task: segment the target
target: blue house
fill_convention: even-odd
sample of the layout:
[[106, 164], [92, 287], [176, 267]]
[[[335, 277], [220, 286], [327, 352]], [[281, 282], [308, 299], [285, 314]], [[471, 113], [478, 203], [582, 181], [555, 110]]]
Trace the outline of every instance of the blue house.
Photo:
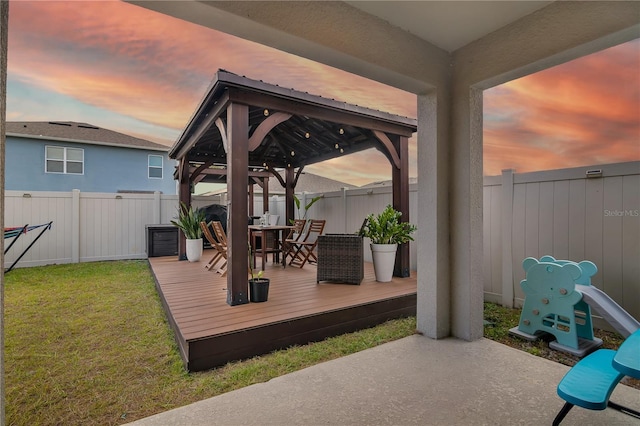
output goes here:
[[5, 189], [28, 191], [70, 191], [76, 188], [83, 192], [150, 192], [159, 191], [165, 194], [176, 194], [176, 183], [173, 177], [176, 162], [168, 158], [169, 147], [85, 123], [53, 122], [6, 122], [6, 148]]

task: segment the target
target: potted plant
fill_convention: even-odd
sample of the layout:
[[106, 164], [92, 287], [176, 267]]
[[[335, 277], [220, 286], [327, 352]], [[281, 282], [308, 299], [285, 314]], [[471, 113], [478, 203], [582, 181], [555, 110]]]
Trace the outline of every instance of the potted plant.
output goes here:
[[395, 257], [398, 244], [403, 244], [413, 240], [412, 234], [418, 227], [409, 223], [400, 221], [402, 213], [397, 211], [389, 204], [383, 212], [376, 215], [372, 214], [368, 215], [362, 227], [359, 232], [359, 235], [370, 239], [376, 281], [383, 282], [390, 282], [392, 277], [395, 261]]
[[204, 211], [191, 207], [187, 208], [186, 204], [181, 201], [178, 211], [178, 216], [177, 220], [171, 220], [171, 223], [175, 226], [181, 229], [187, 240], [186, 243], [186, 251], [187, 259], [191, 262], [199, 261], [203, 250], [202, 230], [200, 226], [200, 222], [205, 220], [205, 215]]
[[254, 272], [253, 265], [253, 255], [251, 247], [249, 243], [249, 270], [251, 278], [249, 280], [249, 291], [250, 301], [255, 303], [262, 302], [266, 302], [268, 299], [268, 294], [270, 282], [270, 278], [263, 278], [263, 271]]

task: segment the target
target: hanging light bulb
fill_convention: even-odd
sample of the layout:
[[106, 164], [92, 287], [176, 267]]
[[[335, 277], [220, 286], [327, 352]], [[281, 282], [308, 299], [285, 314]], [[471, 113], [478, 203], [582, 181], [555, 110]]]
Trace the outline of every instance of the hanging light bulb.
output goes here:
[[342, 128], [339, 129], [339, 134], [342, 134], [340, 135], [344, 134], [344, 129]]
[[340, 152], [343, 153], [344, 153], [344, 151], [341, 147], [340, 149]]
[[305, 138], [308, 138], [306, 139], [310, 138], [310, 133], [308, 132], [305, 133]]
[[268, 109], [264, 109], [263, 113], [265, 117], [266, 116], [270, 116], [268, 115], [270, 114]]
[[338, 150], [339, 146], [336, 142], [335, 147], [336, 150], [337, 148]]
[[292, 149], [291, 154], [292, 157], [295, 156], [295, 153]]

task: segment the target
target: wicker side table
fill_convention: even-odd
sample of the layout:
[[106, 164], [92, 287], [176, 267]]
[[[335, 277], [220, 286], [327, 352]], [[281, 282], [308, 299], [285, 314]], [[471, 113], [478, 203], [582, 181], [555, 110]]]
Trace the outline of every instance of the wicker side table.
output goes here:
[[318, 237], [318, 252], [317, 275], [317, 282], [324, 281], [331, 281], [340, 283], [355, 284], [359, 285], [364, 277], [363, 254], [363, 238], [354, 234], [327, 234]]

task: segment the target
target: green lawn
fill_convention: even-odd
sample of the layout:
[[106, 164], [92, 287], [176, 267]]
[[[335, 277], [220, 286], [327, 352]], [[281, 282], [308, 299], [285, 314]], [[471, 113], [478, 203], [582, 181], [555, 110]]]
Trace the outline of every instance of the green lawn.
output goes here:
[[[5, 276], [5, 368], [7, 425], [114, 425], [128, 422], [282, 375], [325, 361], [353, 353], [413, 334], [416, 326], [414, 317], [390, 322], [377, 327], [328, 339], [322, 342], [291, 348], [205, 372], [189, 374], [185, 372], [171, 331], [168, 326], [146, 261], [117, 261], [49, 266], [14, 270]], [[508, 329], [517, 325], [520, 311], [485, 302], [485, 337], [570, 366], [577, 361], [576, 357], [550, 350], [545, 341], [527, 342], [508, 335]], [[596, 335], [604, 340], [604, 347], [616, 348], [623, 339], [617, 334], [596, 330]], [[625, 383], [640, 390], [640, 380], [625, 379]]]
[[415, 330], [415, 318], [392, 321], [374, 328], [329, 339], [318, 343], [292, 348], [242, 362], [235, 362], [211, 371], [186, 374], [154, 286], [153, 279], [146, 261], [118, 261], [48, 266], [14, 270], [5, 277], [5, 365], [7, 425], [108, 425], [125, 423], [252, 384], [413, 334]]

